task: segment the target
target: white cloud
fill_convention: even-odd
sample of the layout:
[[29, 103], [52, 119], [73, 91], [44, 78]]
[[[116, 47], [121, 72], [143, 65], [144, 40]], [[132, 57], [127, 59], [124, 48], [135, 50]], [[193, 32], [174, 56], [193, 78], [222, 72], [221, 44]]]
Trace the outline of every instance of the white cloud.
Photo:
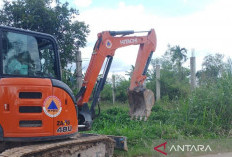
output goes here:
[[82, 7], [88, 7], [92, 2], [92, 0], [75, 0], [74, 3], [75, 4], [77, 5], [75, 6]]
[[57, 5], [56, 0], [52, 0], [51, 5], [52, 9], [53, 8]]
[[[79, 20], [84, 20], [88, 25], [89, 23], [91, 32], [89, 36], [87, 41], [90, 43], [94, 43], [97, 39], [97, 33], [107, 30], [129, 30], [133, 29], [138, 30], [142, 30], [133, 26], [136, 26], [138, 21], [136, 16], [138, 16], [144, 12], [144, 8], [142, 5], [132, 6], [125, 6], [125, 4], [121, 2], [116, 10], [112, 9], [100, 8], [95, 8], [82, 13], [81, 14], [79, 18]], [[123, 68], [128, 67], [123, 71], [129, 70], [131, 64], [135, 64], [136, 57], [138, 50], [138, 46], [130, 46], [132, 47], [127, 47], [122, 49], [118, 49], [116, 52], [112, 66], [111, 71], [118, 71], [118, 69], [123, 69], [119, 67], [115, 68], [121, 64]], [[90, 50], [89, 46], [93, 47], [94, 46], [89, 44], [88, 48], [83, 49], [83, 56], [86, 57], [90, 57], [91, 56], [92, 48], [90, 52]], [[147, 26], [146, 30], [150, 30], [151, 26]], [[118, 61], [121, 60], [120, 64], [114, 63]], [[130, 15], [133, 14], [133, 16]], [[130, 58], [130, 60], [127, 59]]]
[[0, 9], [2, 9], [4, 2], [3, 4], [3, 0], [0, 0]]
[[187, 0], [183, 0], [184, 3], [187, 3]]
[[[172, 45], [178, 45], [185, 47], [189, 50], [189, 57], [191, 54], [191, 49], [194, 48], [196, 57], [200, 57], [197, 61], [198, 67], [200, 68], [202, 57], [210, 53], [220, 52], [227, 56], [232, 56], [231, 50], [232, 32], [232, 17], [231, 19], [232, 11], [231, 7], [232, 5], [232, 1], [228, 0], [217, 0], [203, 10], [190, 15], [175, 17], [163, 17], [155, 15], [156, 14], [147, 13], [143, 5], [126, 6], [125, 3], [120, 2], [117, 8], [113, 9], [107, 8], [92, 8], [91, 10], [87, 10], [81, 13], [78, 19], [86, 22], [90, 27], [91, 32], [88, 38], [88, 43], [94, 43], [97, 38], [97, 33], [106, 30], [150, 30], [151, 28], [155, 28], [157, 36], [157, 48], [154, 57], [163, 55], [167, 47], [168, 42]], [[131, 64], [134, 64], [139, 46], [133, 46], [131, 47], [123, 48], [116, 51], [115, 56], [116, 60], [121, 60], [123, 67], [129, 67], [124, 71], [129, 70]], [[90, 58], [93, 44], [89, 44], [87, 48], [83, 49], [83, 56]]]

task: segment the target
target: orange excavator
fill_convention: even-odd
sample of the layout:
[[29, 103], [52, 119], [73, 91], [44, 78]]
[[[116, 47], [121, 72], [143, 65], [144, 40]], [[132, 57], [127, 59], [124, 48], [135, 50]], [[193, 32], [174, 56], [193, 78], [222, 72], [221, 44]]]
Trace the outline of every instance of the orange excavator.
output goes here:
[[[80, 107], [79, 112], [79, 119], [81, 124], [83, 124], [87, 128], [91, 126], [92, 120], [95, 116], [95, 109], [94, 109], [97, 104], [101, 90], [103, 89], [116, 49], [127, 46], [134, 45], [140, 45], [135, 66], [131, 80], [130, 86], [128, 90], [128, 94], [130, 109], [130, 114], [133, 119], [134, 116], [137, 120], [138, 116], [141, 120], [143, 118], [146, 120], [149, 115], [150, 115], [151, 109], [154, 103], [154, 95], [152, 91], [144, 88], [143, 84], [146, 78], [146, 74], [152, 55], [155, 50], [156, 46], [156, 37], [154, 29], [150, 30], [147, 36], [125, 36], [136, 33], [133, 31], [109, 31], [103, 32], [98, 34], [98, 39], [94, 47], [91, 60], [84, 79], [84, 82], [80, 91], [77, 95], [78, 105]], [[97, 80], [98, 75], [106, 58], [107, 58], [105, 69], [103, 73], [103, 77], [99, 80], [94, 93], [93, 98], [92, 104], [89, 111], [87, 103]], [[143, 33], [141, 32], [135, 32], [138, 33]]]
[[[151, 29], [146, 36], [129, 36], [132, 34], [141, 32], [127, 31], [106, 31], [98, 34], [98, 39], [94, 47], [91, 60], [88, 68], [86, 72], [82, 87], [76, 97], [71, 90], [65, 83], [61, 81], [61, 73], [59, 56], [57, 42], [51, 35], [9, 27], [4, 26], [0, 26], [0, 141], [43, 141], [60, 139], [64, 139], [73, 136], [78, 132], [78, 128], [81, 130], [89, 130], [96, 115], [95, 110], [98, 103], [99, 97], [105, 83], [116, 49], [127, 46], [134, 45], [140, 45], [135, 66], [128, 92], [130, 111], [131, 117], [139, 118], [144, 117], [145, 119], [150, 115], [151, 109], [154, 103], [154, 94], [143, 86], [148, 68], [152, 55], [156, 47], [156, 37], [154, 29]], [[97, 81], [98, 76], [106, 58], [107, 60], [104, 72], [101, 78]], [[89, 98], [93, 92], [93, 99], [90, 107], [88, 106]]]

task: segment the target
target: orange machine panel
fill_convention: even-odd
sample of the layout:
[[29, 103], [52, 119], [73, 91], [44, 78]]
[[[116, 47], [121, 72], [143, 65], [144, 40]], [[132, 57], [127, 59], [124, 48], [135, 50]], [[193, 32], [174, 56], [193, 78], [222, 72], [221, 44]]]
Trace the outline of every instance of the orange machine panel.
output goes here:
[[75, 106], [73, 101], [67, 92], [60, 88], [54, 87], [53, 88], [53, 94], [54, 98], [53, 99], [57, 101], [55, 102], [57, 107], [53, 107], [58, 109], [58, 112], [56, 112], [60, 115], [54, 117], [53, 119], [54, 127], [54, 135], [63, 135], [77, 132], [78, 126], [77, 114]]
[[57, 137], [57, 135], [66, 135], [76, 133], [78, 128], [77, 112], [74, 103], [72, 99], [66, 91], [60, 88], [53, 87], [50, 79], [34, 78], [2, 78], [0, 81], [0, 124], [3, 130], [4, 134], [4, 138], [24, 138], [22, 139], [33, 137], [31, 138], [46, 137]]
[[0, 123], [4, 131], [4, 137], [28, 137], [49, 136], [53, 136], [53, 120], [44, 114], [42, 107], [45, 98], [52, 95], [52, 85], [50, 79], [26, 78], [2, 78], [0, 81]]

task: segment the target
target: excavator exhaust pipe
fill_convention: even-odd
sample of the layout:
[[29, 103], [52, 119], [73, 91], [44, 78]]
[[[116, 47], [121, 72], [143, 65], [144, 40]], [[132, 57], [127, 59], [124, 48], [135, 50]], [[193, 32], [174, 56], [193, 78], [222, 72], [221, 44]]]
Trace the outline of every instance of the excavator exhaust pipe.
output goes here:
[[151, 90], [143, 88], [138, 88], [135, 90], [129, 90], [128, 93], [129, 100], [130, 114], [131, 118], [134, 119], [134, 118], [137, 119], [142, 120], [144, 117], [144, 121], [146, 121], [149, 116], [150, 116], [152, 107], [153, 107], [155, 101], [154, 94]]

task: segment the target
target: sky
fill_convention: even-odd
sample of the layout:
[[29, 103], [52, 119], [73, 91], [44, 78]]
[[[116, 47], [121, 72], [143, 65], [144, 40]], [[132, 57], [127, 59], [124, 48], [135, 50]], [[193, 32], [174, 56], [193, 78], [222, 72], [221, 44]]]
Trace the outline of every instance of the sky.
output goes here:
[[[139, 31], [155, 29], [157, 37], [157, 48], [153, 55], [153, 58], [161, 57], [167, 49], [167, 45], [169, 44], [173, 46], [176, 45], [187, 48], [189, 58], [191, 55], [193, 50], [196, 57], [197, 70], [201, 70], [201, 64], [205, 55], [219, 53], [232, 57], [231, 49], [232, 35], [232, 0], [60, 0], [62, 3], [67, 1], [71, 7], [78, 9], [80, 15], [76, 17], [76, 20], [83, 21], [89, 25], [90, 33], [87, 39], [87, 46], [82, 49], [83, 67], [85, 71], [91, 57], [92, 50], [97, 39], [97, 33], [109, 30], [113, 31], [122, 30], [132, 30]], [[129, 70], [131, 66], [135, 64], [135, 62], [138, 50], [138, 46], [129, 46], [131, 47], [121, 48], [116, 51], [112, 65], [111, 72], [116, 73], [122, 73]], [[189, 59], [185, 66], [189, 68]], [[2, 3], [2, 0], [0, 0], [0, 7]]]
[[[201, 64], [205, 55], [221, 53], [227, 57], [232, 55], [231, 51], [232, 33], [232, 0], [118, 0], [74, 0], [69, 2], [71, 6], [79, 10], [79, 15], [76, 19], [80, 21], [83, 21], [88, 24], [91, 31], [87, 39], [88, 43], [86, 48], [81, 49], [84, 60], [83, 63], [84, 68], [87, 68], [89, 58], [90, 58], [94, 44], [97, 39], [97, 33], [100, 32], [110, 30], [132, 30], [139, 31], [155, 29], [157, 36], [157, 47], [155, 52], [153, 58], [161, 57], [167, 49], [167, 45], [179, 45], [188, 49], [188, 57], [191, 57], [193, 50], [196, 57], [197, 70], [201, 70]], [[118, 49], [115, 54], [114, 60], [112, 65], [111, 72], [119, 73], [130, 69], [131, 65], [135, 64], [138, 46], [132, 46], [126, 48]], [[185, 66], [189, 67], [189, 59]]]

